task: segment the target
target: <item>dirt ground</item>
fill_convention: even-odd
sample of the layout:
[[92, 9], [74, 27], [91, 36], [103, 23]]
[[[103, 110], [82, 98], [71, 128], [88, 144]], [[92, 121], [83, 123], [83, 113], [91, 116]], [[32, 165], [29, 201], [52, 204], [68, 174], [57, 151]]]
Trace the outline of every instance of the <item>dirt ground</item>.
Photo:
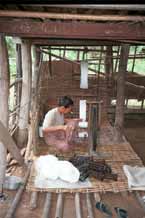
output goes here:
[[[113, 214], [113, 218], [117, 217], [114, 210], [114, 207], [119, 207], [123, 208], [127, 210], [130, 218], [145, 218], [145, 210], [141, 207], [139, 203], [136, 199], [134, 194], [132, 193], [117, 194], [111, 193], [103, 194], [102, 193], [101, 197], [104, 202], [111, 207]], [[136, 153], [140, 156], [145, 165], [145, 118], [141, 118], [140, 120], [129, 120], [125, 122], [125, 133], [126, 137], [131, 144]], [[16, 211], [15, 218], [22, 218], [20, 217], [27, 218], [29, 217], [34, 218], [38, 218], [42, 217], [43, 209], [45, 198], [45, 193], [39, 193], [37, 205], [39, 206], [33, 210], [30, 209], [30, 197], [31, 193], [25, 192], [18, 207]], [[65, 194], [64, 201], [64, 207], [63, 218], [72, 218], [76, 217], [75, 211], [75, 207], [74, 194]], [[0, 218], [4, 218], [7, 210], [11, 203], [15, 195], [15, 191], [4, 191], [8, 195], [8, 199], [4, 203], [0, 203]], [[81, 207], [83, 212], [81, 217], [87, 218], [88, 216], [86, 200], [85, 194], [81, 194]], [[57, 199], [56, 194], [52, 194], [52, 200], [50, 212], [50, 218], [55, 217], [56, 203]], [[106, 216], [95, 208], [96, 201], [92, 194], [92, 199], [94, 214], [96, 218], [105, 218]]]

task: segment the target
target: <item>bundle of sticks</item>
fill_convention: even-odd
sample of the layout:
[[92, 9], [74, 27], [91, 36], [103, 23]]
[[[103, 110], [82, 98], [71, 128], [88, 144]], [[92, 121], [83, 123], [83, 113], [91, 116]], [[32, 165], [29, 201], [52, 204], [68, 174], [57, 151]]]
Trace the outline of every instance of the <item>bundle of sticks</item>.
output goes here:
[[110, 179], [116, 181], [117, 181], [117, 174], [112, 173], [112, 170], [110, 166], [106, 163], [104, 159], [98, 159], [93, 156], [74, 156], [68, 160], [80, 171], [80, 176], [79, 180], [82, 181], [84, 181], [86, 178], [91, 176], [101, 181], [105, 180], [106, 179]]

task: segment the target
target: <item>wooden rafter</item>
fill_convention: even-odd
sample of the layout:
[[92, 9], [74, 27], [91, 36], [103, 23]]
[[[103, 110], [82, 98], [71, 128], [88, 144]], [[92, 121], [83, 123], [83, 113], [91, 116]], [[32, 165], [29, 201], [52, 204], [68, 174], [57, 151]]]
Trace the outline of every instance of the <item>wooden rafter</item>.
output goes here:
[[38, 22], [22, 20], [20, 21], [6, 20], [8, 21], [0, 20], [0, 33], [3, 33], [7, 35], [19, 36], [24, 37], [43, 38], [47, 38], [61, 39], [59, 38], [68, 39], [84, 39], [107, 40], [144, 40], [145, 36], [145, 25], [143, 22], [142, 24], [138, 23], [131, 23], [129, 24], [128, 22], [122, 23], [107, 23], [109, 22], [103, 23], [91, 23], [71, 22], [67, 22], [65, 21], [60, 23], [60, 21]]
[[80, 20], [97, 21], [145, 21], [145, 16], [134, 16], [116, 15], [109, 15], [111, 14], [106, 15], [102, 14], [103, 15], [94, 15], [78, 14], [58, 13], [42, 12], [26, 11], [22, 11], [14, 10], [16, 11], [8, 10], [0, 10], [0, 17], [9, 17], [14, 18], [12, 17], [25, 18], [40, 18], [44, 19], [45, 18], [50, 19], [54, 19], [71, 20]]

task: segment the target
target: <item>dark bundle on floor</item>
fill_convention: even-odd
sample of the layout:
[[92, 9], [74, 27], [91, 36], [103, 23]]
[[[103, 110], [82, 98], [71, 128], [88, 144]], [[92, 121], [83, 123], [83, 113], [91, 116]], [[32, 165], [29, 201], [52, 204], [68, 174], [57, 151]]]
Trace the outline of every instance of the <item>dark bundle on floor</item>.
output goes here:
[[111, 167], [107, 164], [106, 163], [104, 159], [98, 159], [93, 156], [74, 156], [68, 160], [80, 171], [80, 181], [84, 181], [86, 178], [90, 176], [94, 177], [99, 180], [103, 181], [105, 179], [110, 179], [116, 181], [117, 181], [117, 174], [112, 173], [112, 171]]

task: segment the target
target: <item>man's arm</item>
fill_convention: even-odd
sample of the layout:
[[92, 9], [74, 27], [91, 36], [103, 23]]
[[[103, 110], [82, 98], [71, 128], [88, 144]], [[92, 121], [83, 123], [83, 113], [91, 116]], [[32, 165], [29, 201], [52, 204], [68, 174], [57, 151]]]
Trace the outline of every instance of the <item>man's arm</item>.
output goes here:
[[68, 122], [74, 121], [78, 122], [83, 120], [79, 118], [67, 118], [64, 120], [66, 125]]
[[67, 128], [67, 126], [65, 125], [60, 125], [58, 126], [51, 126], [43, 129], [43, 133], [52, 132], [59, 130], [64, 130], [64, 132]]

